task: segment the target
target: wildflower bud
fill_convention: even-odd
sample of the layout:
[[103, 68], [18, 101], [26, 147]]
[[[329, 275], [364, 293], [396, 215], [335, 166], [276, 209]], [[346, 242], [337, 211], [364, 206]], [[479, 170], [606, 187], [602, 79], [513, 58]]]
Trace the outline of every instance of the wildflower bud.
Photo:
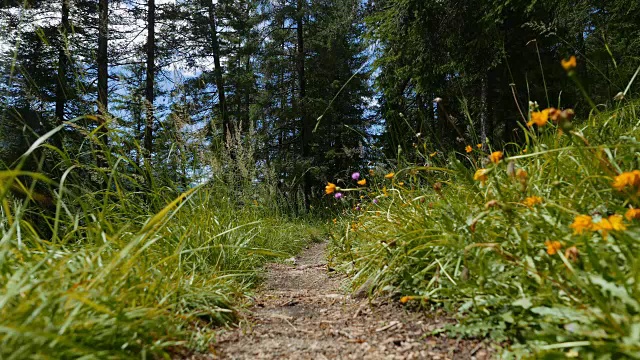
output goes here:
[[526, 171], [522, 169], [518, 169], [516, 172], [516, 176], [521, 183], [523, 182], [526, 183], [528, 175]]
[[463, 281], [465, 281], [469, 279], [469, 269], [465, 266], [463, 266], [463, 268], [461, 272], [460, 277]]
[[567, 120], [572, 120], [575, 115], [575, 111], [572, 109], [567, 109], [562, 112], [562, 117]]
[[567, 248], [565, 252], [565, 257], [570, 261], [576, 261], [578, 258], [579, 257], [579, 253], [578, 249], [574, 246]]
[[514, 177], [516, 176], [515, 161], [510, 161], [507, 166], [507, 172], [508, 176], [513, 178]]
[[497, 200], [491, 200], [485, 204], [485, 208], [488, 209], [501, 206]]
[[439, 194], [441, 194], [442, 188], [442, 184], [441, 182], [437, 182], [433, 185], [433, 189]]
[[565, 133], [569, 133], [572, 129], [573, 131], [573, 124], [570, 120], [566, 119], [568, 120], [561, 120], [560, 124], [559, 125], [561, 130], [565, 132]]

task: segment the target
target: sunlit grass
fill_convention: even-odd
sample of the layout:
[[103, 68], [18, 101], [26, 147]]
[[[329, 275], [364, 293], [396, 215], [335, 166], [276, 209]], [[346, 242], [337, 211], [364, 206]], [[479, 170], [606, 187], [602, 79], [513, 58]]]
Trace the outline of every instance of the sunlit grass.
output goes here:
[[[73, 155], [50, 147], [43, 138], [10, 169], [0, 171], [0, 355], [4, 359], [39, 358], [99, 358], [156, 357], [171, 353], [180, 348], [207, 351], [214, 342], [213, 329], [236, 319], [236, 310], [247, 302], [247, 294], [258, 278], [256, 270], [267, 261], [293, 255], [312, 239], [322, 238], [322, 232], [308, 222], [288, 219], [261, 205], [274, 200], [260, 197], [250, 204], [240, 205], [234, 194], [237, 187], [217, 180], [179, 192], [167, 181], [158, 178], [150, 187], [132, 161], [123, 156], [109, 156], [107, 168], [87, 164], [86, 159], [99, 154], [88, 150], [86, 154]], [[53, 181], [39, 169], [27, 170], [29, 156], [42, 156], [56, 152], [63, 171], [58, 181]]]

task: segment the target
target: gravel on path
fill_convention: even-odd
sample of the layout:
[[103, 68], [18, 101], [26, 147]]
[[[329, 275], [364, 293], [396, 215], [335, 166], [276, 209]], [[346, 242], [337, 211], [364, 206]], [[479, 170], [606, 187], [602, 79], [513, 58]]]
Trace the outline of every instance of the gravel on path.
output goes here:
[[328, 271], [325, 258], [326, 243], [311, 244], [291, 265], [271, 264], [266, 267], [266, 280], [246, 318], [239, 327], [221, 330], [214, 347], [213, 359], [293, 359], [297, 360], [318, 359], [489, 359], [491, 352], [487, 343], [477, 340], [464, 340], [448, 338], [444, 335], [427, 335], [451, 320], [437, 315], [411, 311], [396, 302], [376, 302], [348, 295], [343, 288], [344, 275]]

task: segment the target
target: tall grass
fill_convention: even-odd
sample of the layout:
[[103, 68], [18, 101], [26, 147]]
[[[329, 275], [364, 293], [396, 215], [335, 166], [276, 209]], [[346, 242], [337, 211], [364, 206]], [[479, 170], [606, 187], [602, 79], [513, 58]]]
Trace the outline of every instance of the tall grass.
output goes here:
[[[15, 164], [0, 171], [0, 359], [40, 358], [154, 358], [187, 351], [206, 351], [214, 345], [213, 328], [234, 320], [257, 278], [256, 271], [266, 260], [293, 255], [312, 238], [320, 238], [321, 232], [311, 225], [287, 218], [262, 205], [272, 200], [257, 196], [251, 204], [239, 204], [232, 189], [238, 187], [215, 179], [179, 192], [178, 186], [162, 179], [146, 180], [145, 172], [124, 154], [111, 152], [102, 155], [97, 140], [86, 151], [68, 152], [49, 146], [45, 135]], [[97, 167], [92, 159], [102, 156], [107, 166]], [[45, 173], [42, 166], [54, 163]], [[47, 174], [58, 174], [55, 181]], [[154, 175], [163, 173], [156, 167]]]
[[[430, 309], [443, 309], [456, 316], [463, 322], [437, 330], [463, 336], [489, 336], [505, 345], [502, 357], [640, 358], [640, 262], [636, 259], [640, 248], [640, 228], [637, 216], [630, 216], [629, 210], [639, 207], [640, 180], [620, 191], [612, 186], [617, 175], [639, 169], [640, 133], [639, 102], [628, 101], [586, 119], [525, 129], [527, 137], [525, 146], [511, 144], [502, 149], [504, 158], [493, 164], [487, 154], [472, 144], [468, 154], [462, 148], [458, 154], [427, 156], [428, 166], [402, 168], [391, 178], [384, 178], [378, 168], [370, 179], [364, 199], [351, 200], [362, 203], [348, 212], [334, 232], [331, 255], [354, 279], [354, 286], [373, 278], [376, 292], [390, 294], [403, 303]], [[592, 225], [580, 233], [575, 225], [578, 215], [589, 215]], [[485, 168], [486, 179], [476, 175], [479, 168]], [[611, 225], [621, 219], [623, 225]]]

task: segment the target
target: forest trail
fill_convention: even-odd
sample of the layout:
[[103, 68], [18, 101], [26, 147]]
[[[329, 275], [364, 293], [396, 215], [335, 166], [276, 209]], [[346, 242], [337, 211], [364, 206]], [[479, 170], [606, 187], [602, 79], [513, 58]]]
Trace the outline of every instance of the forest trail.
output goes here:
[[298, 257], [294, 265], [270, 264], [266, 267], [266, 282], [258, 292], [253, 307], [239, 327], [222, 331], [214, 347], [216, 352], [213, 359], [294, 359], [298, 360], [317, 359], [485, 359], [490, 356], [486, 344], [478, 341], [451, 339], [443, 335], [423, 336], [442, 326], [446, 319], [409, 311], [396, 302], [371, 302], [365, 298], [355, 298], [347, 294], [342, 287], [344, 276], [328, 271], [325, 257], [326, 243], [313, 244]]

